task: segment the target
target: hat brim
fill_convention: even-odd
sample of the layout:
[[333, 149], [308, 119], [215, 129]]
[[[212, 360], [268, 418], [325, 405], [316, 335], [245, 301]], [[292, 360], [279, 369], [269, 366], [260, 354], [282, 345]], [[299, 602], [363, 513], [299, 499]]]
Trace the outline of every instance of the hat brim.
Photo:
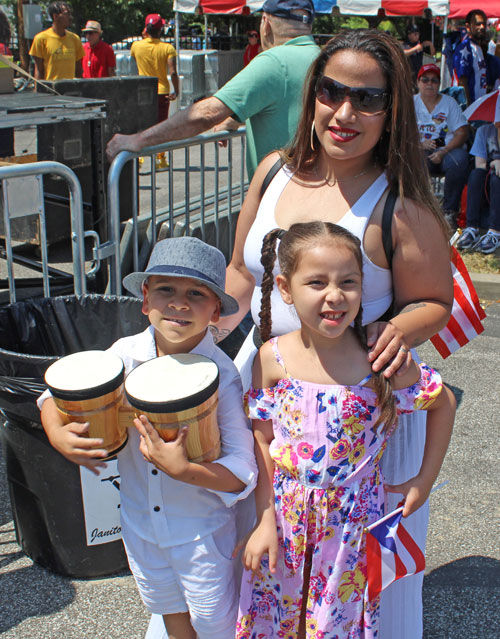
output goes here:
[[159, 273], [135, 272], [126, 276], [123, 280], [123, 286], [136, 297], [143, 298], [142, 286], [145, 280], [150, 276], [157, 275], [171, 277], [183, 278], [188, 277], [199, 282], [214, 292], [221, 302], [220, 316], [227, 316], [235, 314], [239, 309], [239, 305], [236, 299], [226, 293], [214, 283], [205, 280], [201, 278], [174, 273]]

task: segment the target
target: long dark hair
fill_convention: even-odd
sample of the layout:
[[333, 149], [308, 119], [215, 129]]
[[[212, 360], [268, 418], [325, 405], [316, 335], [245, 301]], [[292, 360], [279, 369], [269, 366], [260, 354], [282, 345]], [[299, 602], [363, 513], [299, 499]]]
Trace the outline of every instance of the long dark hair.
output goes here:
[[[302, 250], [308, 247], [315, 246], [322, 241], [327, 240], [351, 251], [357, 262], [362, 277], [363, 270], [363, 261], [360, 240], [349, 231], [338, 225], [327, 222], [316, 221], [304, 223], [295, 223], [286, 231], [279, 229], [274, 229], [267, 233], [263, 241], [261, 256], [261, 263], [264, 268], [264, 272], [261, 287], [260, 335], [264, 343], [271, 337], [272, 322], [271, 317], [271, 295], [274, 285], [274, 279], [273, 270], [276, 258], [276, 240], [281, 239], [277, 254], [281, 273], [288, 281], [295, 271]], [[380, 372], [373, 372], [374, 387], [380, 408], [380, 414], [375, 426], [384, 423], [382, 432], [389, 430], [396, 421], [396, 411], [391, 382]], [[362, 347], [368, 352], [366, 329], [362, 325], [362, 307], [361, 305], [354, 321], [353, 329]]]
[[[390, 98], [384, 130], [380, 139], [373, 151], [375, 160], [386, 172], [390, 186], [397, 192], [403, 203], [405, 197], [410, 198], [429, 209], [437, 218], [445, 233], [447, 227], [437, 202], [431, 191], [429, 175], [420, 142], [414, 106], [410, 67], [399, 43], [391, 36], [383, 32], [369, 29], [340, 31], [326, 44], [309, 70], [304, 90], [303, 107], [296, 134], [291, 144], [281, 153], [285, 163], [298, 172], [309, 172], [315, 166], [318, 155], [311, 147], [311, 134], [316, 102], [316, 85], [323, 75], [326, 64], [335, 53], [346, 50], [368, 54], [378, 62], [385, 78]], [[319, 143], [315, 136], [316, 148]]]

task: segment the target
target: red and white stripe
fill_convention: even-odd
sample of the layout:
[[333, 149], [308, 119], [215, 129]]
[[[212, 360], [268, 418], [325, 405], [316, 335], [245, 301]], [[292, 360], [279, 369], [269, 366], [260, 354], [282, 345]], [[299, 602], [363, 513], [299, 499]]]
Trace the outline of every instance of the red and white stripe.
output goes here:
[[482, 308], [466, 267], [457, 250], [452, 246], [452, 271], [454, 287], [454, 298], [451, 316], [446, 327], [432, 337], [431, 341], [442, 357], [445, 358], [466, 344], [482, 332], [484, 328], [481, 322], [487, 316]]
[[368, 573], [367, 578], [369, 600], [375, 599], [385, 588], [398, 579], [415, 574], [425, 569], [425, 557], [419, 547], [400, 522], [394, 537], [397, 552], [395, 553], [381, 545], [375, 537], [368, 532], [366, 536]]

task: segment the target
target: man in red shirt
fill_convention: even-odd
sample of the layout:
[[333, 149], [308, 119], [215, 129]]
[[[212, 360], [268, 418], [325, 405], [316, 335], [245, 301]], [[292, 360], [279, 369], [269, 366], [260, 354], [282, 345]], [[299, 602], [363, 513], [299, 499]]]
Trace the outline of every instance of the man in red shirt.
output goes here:
[[82, 61], [83, 71], [83, 78], [97, 78], [110, 77], [115, 75], [115, 55], [112, 47], [101, 39], [102, 33], [100, 22], [89, 20], [82, 31], [88, 42], [83, 44], [85, 55]]

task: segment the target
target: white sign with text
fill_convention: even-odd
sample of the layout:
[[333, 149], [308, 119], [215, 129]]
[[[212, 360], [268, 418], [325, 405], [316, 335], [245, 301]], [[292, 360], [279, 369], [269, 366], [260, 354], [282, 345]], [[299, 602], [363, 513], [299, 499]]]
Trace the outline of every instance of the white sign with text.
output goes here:
[[106, 463], [106, 468], [101, 468], [99, 476], [84, 467], [80, 467], [82, 495], [87, 541], [87, 547], [115, 541], [121, 538], [120, 509], [120, 477], [117, 466], [117, 459], [112, 459]]

